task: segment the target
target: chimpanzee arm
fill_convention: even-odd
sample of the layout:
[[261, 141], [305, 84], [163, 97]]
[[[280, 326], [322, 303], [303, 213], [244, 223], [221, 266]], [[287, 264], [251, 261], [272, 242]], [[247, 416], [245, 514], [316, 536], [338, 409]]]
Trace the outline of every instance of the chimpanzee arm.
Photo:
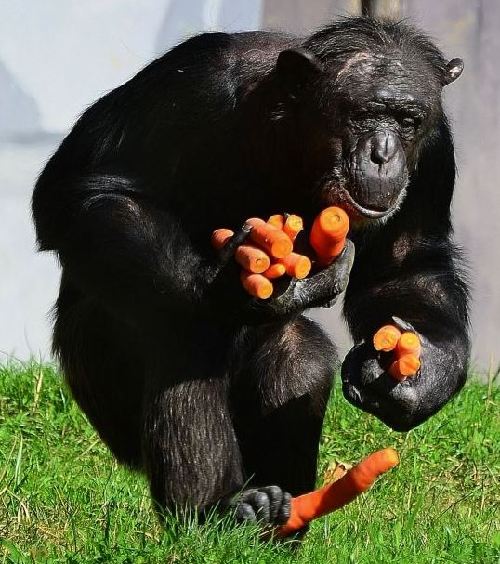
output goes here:
[[93, 174], [64, 182], [64, 189], [57, 187], [62, 181], [51, 182], [44, 178], [38, 184], [34, 195], [33, 206], [39, 242], [42, 249], [56, 250], [63, 266], [76, 285], [97, 298], [123, 318], [134, 321], [143, 316], [148, 319], [165, 317], [166, 312], [178, 311], [185, 315], [202, 306], [207, 287], [216, 274], [219, 265], [204, 258], [195, 250], [187, 233], [178, 219], [149, 200], [139, 182], [121, 175]]
[[[361, 241], [357, 248], [358, 260], [353, 267], [345, 299], [344, 312], [357, 345], [348, 354], [342, 368], [344, 392], [349, 401], [366, 411], [371, 412], [395, 429], [406, 430], [418, 425], [442, 407], [465, 383], [469, 350], [468, 323], [468, 290], [462, 271], [460, 254], [451, 241], [451, 228], [449, 210], [454, 177], [453, 146], [444, 126], [435, 145], [428, 148], [433, 154], [432, 159], [424, 155], [418, 175], [414, 178], [404, 205], [396, 217], [365, 245]], [[411, 324], [420, 335], [422, 342], [421, 368], [418, 374], [401, 382], [394, 381], [379, 364], [372, 342], [373, 334], [383, 325], [391, 322], [394, 315]]]

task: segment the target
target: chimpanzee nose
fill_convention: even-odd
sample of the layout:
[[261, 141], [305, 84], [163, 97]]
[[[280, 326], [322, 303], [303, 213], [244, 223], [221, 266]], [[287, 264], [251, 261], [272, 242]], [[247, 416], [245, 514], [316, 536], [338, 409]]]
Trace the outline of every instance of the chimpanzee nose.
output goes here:
[[381, 165], [389, 162], [396, 153], [397, 146], [395, 134], [389, 131], [379, 131], [372, 138], [372, 142], [371, 159], [373, 163]]

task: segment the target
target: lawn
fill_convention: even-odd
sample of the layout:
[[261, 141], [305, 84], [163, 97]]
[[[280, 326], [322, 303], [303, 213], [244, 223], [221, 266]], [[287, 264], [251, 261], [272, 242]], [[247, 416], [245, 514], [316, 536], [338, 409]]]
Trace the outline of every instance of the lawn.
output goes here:
[[67, 392], [55, 368], [12, 364], [0, 368], [0, 562], [20, 562], [221, 563], [384, 563], [498, 563], [500, 555], [500, 423], [497, 387], [471, 381], [460, 395], [429, 422], [406, 434], [396, 433], [346, 403], [338, 386], [334, 390], [324, 428], [320, 467], [321, 473], [330, 461], [354, 462], [375, 449], [393, 445], [401, 455], [401, 466], [382, 478], [369, 493], [327, 518], [317, 521], [298, 551], [286, 544], [260, 543], [253, 527], [230, 527], [229, 522], [213, 520], [201, 528], [192, 523], [178, 524], [173, 519], [165, 531], [160, 527], [151, 508], [147, 487], [142, 477], [117, 466]]

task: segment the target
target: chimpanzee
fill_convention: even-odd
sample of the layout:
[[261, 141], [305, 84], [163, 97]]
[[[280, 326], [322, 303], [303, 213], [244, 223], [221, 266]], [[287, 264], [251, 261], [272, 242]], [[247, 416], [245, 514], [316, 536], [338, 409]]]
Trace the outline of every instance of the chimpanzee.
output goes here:
[[[349, 401], [397, 430], [411, 430], [441, 408], [464, 385], [469, 349], [467, 305], [468, 293], [460, 254], [453, 243], [450, 210], [455, 174], [453, 141], [441, 103], [442, 88], [460, 76], [464, 64], [459, 58], [448, 62], [426, 36], [408, 24], [347, 17], [305, 38], [271, 32], [203, 33], [177, 46], [85, 111], [40, 175], [34, 192], [33, 210], [40, 249], [56, 251], [62, 267], [61, 289], [55, 310], [54, 347], [75, 398], [119, 461], [147, 473], [153, 498], [160, 508], [231, 509], [236, 517], [275, 525], [288, 519], [291, 496], [314, 488], [320, 430], [337, 362], [335, 347], [315, 323], [303, 315], [305, 310], [330, 303], [345, 289], [344, 313], [356, 344], [342, 364], [343, 392]], [[284, 212], [299, 214], [308, 226], [319, 211], [332, 204], [342, 206], [350, 215], [351, 231], [344, 252], [332, 264], [301, 281], [289, 280], [270, 300], [259, 300], [244, 293], [232, 253], [248, 234], [244, 220]], [[399, 383], [388, 376], [371, 344], [373, 333], [396, 315], [420, 334], [423, 344], [421, 372]], [[210, 248], [211, 231], [222, 226], [237, 231], [232, 241], [219, 253]]]

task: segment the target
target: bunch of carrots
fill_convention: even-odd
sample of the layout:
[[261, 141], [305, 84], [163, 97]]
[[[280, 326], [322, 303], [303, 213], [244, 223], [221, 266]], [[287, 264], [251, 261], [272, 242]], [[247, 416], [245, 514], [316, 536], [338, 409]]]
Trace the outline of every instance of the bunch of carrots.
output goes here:
[[[308, 276], [312, 267], [311, 258], [294, 252], [294, 244], [299, 233], [304, 229], [303, 219], [296, 215], [273, 215], [266, 221], [259, 218], [250, 218], [246, 223], [251, 227], [249, 242], [239, 246], [235, 254], [235, 259], [242, 268], [241, 279], [244, 288], [250, 295], [267, 300], [273, 293], [272, 281], [286, 274], [291, 277], [302, 279]], [[343, 250], [349, 227], [349, 219], [346, 213], [340, 208], [333, 206], [322, 211], [315, 220], [310, 232], [309, 242], [316, 255], [315, 260], [321, 266], [326, 266]], [[235, 233], [228, 229], [216, 229], [212, 235], [212, 245], [217, 249], [221, 249]]]
[[411, 331], [401, 332], [399, 328], [394, 325], [385, 325], [376, 332], [373, 338], [373, 342], [375, 350], [386, 353], [392, 353], [393, 359], [387, 371], [394, 378], [400, 381], [417, 373], [420, 368], [421, 343], [417, 334]]

